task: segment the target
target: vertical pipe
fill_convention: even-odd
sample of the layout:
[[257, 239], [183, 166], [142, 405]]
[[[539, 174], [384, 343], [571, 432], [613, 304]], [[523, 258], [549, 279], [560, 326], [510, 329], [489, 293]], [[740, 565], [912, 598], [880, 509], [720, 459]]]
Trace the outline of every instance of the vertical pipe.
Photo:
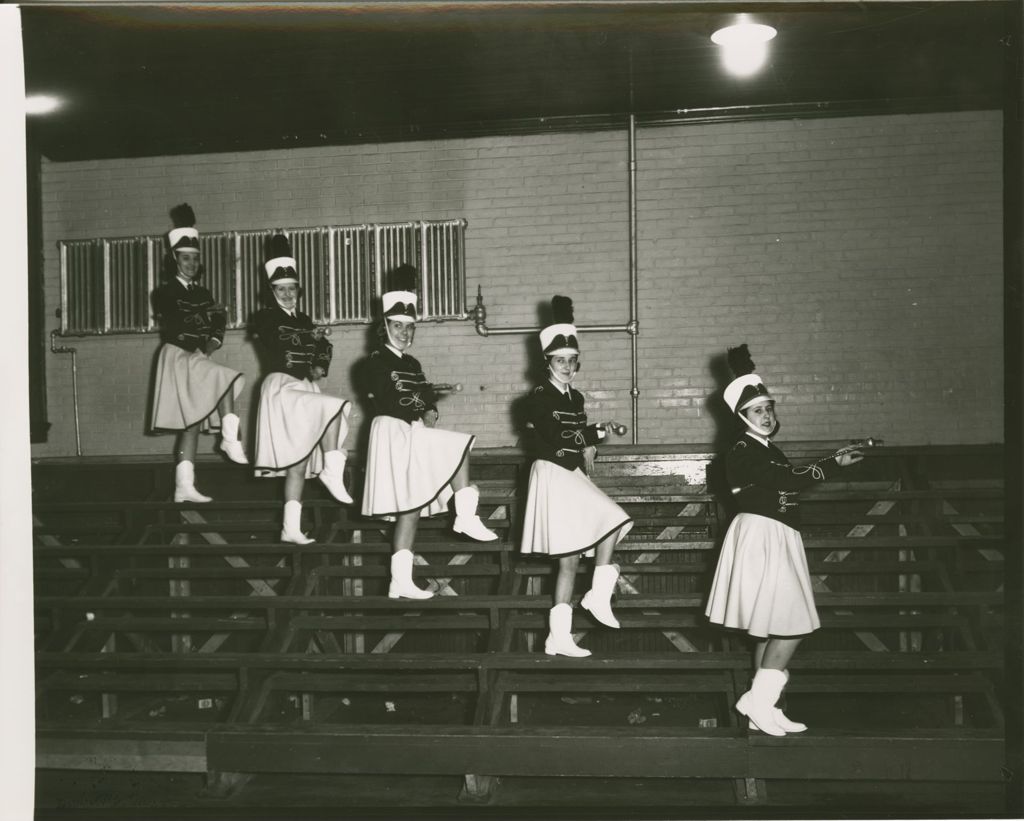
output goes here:
[[53, 354], [61, 354], [66, 353], [71, 354], [72, 360], [73, 404], [76, 446], [76, 455], [82, 456], [80, 431], [78, 385], [77, 378], [77, 349], [61, 345], [56, 345], [56, 338], [59, 331], [55, 330], [50, 333], [50, 349]]
[[[460, 224], [460, 229], [456, 237], [459, 269], [459, 283], [464, 286], [465, 280], [465, 234], [468, 227], [468, 221], [462, 220]], [[458, 294], [459, 302], [459, 313], [465, 315], [467, 304], [466, 292], [464, 290]]]
[[337, 252], [336, 244], [340, 233], [335, 228], [330, 227], [327, 235], [328, 247], [327, 271], [328, 293], [328, 316], [330, 322], [338, 320], [337, 303]]
[[424, 222], [420, 222], [419, 226], [420, 252], [421, 267], [420, 278], [422, 293], [421, 316], [427, 316], [431, 315], [430, 297], [433, 292], [430, 281], [434, 266], [430, 256], [431, 250], [429, 241], [429, 226]]
[[234, 303], [233, 309], [235, 325], [243, 325], [243, 305], [244, 303], [242, 277], [242, 237], [240, 233], [235, 233], [232, 238], [233, 253], [232, 268], [234, 272]]
[[117, 295], [117, 304], [114, 327], [126, 329], [130, 327], [130, 280], [126, 275], [131, 269], [131, 241], [118, 242], [118, 265], [115, 271], [114, 287]]
[[107, 241], [103, 241], [102, 299], [103, 311], [102, 327], [103, 331], [109, 331], [111, 326], [111, 307], [110, 282], [111, 254], [110, 243]]
[[60, 329], [61, 333], [66, 333], [68, 325], [68, 249], [67, 244], [62, 242], [59, 247], [60, 261], [61, 292], [60, 297]]
[[73, 392], [73, 402], [76, 448], [76, 455], [81, 457], [82, 453], [80, 429], [79, 396], [77, 374], [77, 353], [76, 349], [71, 349]]
[[382, 238], [382, 229], [378, 226], [373, 226], [373, 233], [374, 242], [373, 246], [374, 277], [376, 291], [376, 295], [380, 296], [383, 293], [382, 288], [382, 274], [381, 270], [382, 260], [382, 250], [381, 246]]
[[638, 380], [638, 315], [637, 229], [636, 180], [636, 123], [635, 114], [631, 113], [629, 117], [628, 134], [629, 168], [629, 192], [628, 199], [629, 221], [629, 267], [630, 313], [631, 357], [632, 443], [638, 444], [638, 399], [639, 395]]
[[84, 250], [76, 248], [75, 255], [76, 260], [83, 259], [85, 264], [80, 267], [76, 266], [76, 273], [73, 279], [78, 298], [72, 299], [73, 313], [71, 329], [76, 330], [87, 327], [88, 319], [92, 311], [90, 282], [93, 274], [94, 260], [93, 250], [95, 245], [91, 240]]
[[144, 304], [144, 311], [143, 315], [145, 318], [144, 326], [147, 331], [152, 330], [155, 326], [155, 319], [149, 305], [150, 296], [153, 292], [155, 288], [156, 272], [159, 262], [158, 250], [159, 246], [159, 242], [147, 237], [147, 251], [146, 294]]

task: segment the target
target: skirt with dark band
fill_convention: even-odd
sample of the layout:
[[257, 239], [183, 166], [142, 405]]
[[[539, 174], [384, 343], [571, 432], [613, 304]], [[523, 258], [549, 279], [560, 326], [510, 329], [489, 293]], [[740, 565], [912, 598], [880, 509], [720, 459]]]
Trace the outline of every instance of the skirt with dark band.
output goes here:
[[218, 402], [231, 390], [234, 400], [238, 398], [244, 385], [244, 376], [239, 372], [214, 361], [200, 351], [189, 352], [173, 344], [165, 343], [158, 353], [153, 403], [152, 429], [178, 431], [210, 419], [209, 427], [219, 428]]
[[545, 554], [556, 557], [574, 554], [593, 555], [595, 546], [611, 534], [616, 534], [616, 544], [624, 538], [634, 525], [632, 519], [579, 469], [570, 471], [547, 460], [538, 459], [532, 465], [522, 533], [521, 548], [522, 553]]
[[308, 459], [305, 474], [306, 478], [317, 476], [323, 469], [323, 449], [319, 442], [327, 428], [340, 413], [346, 421], [352, 405], [346, 400], [322, 393], [317, 383], [280, 372], [273, 372], [264, 379], [261, 390], [256, 435], [255, 473], [259, 477], [281, 476], [285, 469]]
[[756, 638], [800, 636], [810, 633], [820, 626], [803, 544], [800, 532], [772, 518], [750, 513], [739, 513], [726, 533], [705, 613], [711, 621], [729, 628], [741, 629]]
[[472, 447], [475, 436], [427, 426], [421, 421], [408, 422], [386, 415], [374, 417], [370, 431], [362, 509], [363, 515], [382, 517], [419, 510], [422, 517], [433, 516], [447, 511], [447, 505], [453, 494], [450, 484]]

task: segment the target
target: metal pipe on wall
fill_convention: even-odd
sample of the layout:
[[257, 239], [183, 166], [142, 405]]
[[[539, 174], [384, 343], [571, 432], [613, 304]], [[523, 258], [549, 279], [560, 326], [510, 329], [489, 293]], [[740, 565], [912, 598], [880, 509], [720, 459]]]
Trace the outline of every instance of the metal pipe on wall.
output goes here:
[[638, 401], [639, 397], [638, 378], [638, 342], [637, 338], [639, 330], [638, 313], [637, 232], [636, 179], [636, 116], [631, 113], [629, 117], [628, 136], [629, 167], [628, 171], [629, 187], [628, 205], [629, 219], [629, 276], [630, 298], [630, 321], [628, 329], [631, 345], [631, 378], [632, 440], [633, 444], [638, 444]]
[[73, 390], [73, 403], [76, 446], [76, 455], [82, 456], [79, 415], [79, 398], [77, 378], [77, 349], [56, 344], [56, 338], [60, 332], [59, 329], [54, 329], [50, 335], [50, 351], [55, 354], [71, 354]]
[[[539, 333], [540, 328], [529, 326], [507, 327], [494, 329], [486, 328], [486, 326], [478, 326], [478, 333], [483, 336], [494, 336]], [[577, 330], [594, 333], [609, 332], [628, 332], [629, 325], [594, 325], [590, 326], [576, 325]]]
[[[638, 345], [637, 338], [639, 333], [638, 302], [637, 231], [636, 206], [636, 116], [630, 113], [628, 123], [628, 152], [629, 156], [628, 173], [629, 251], [629, 321], [623, 325], [576, 326], [580, 331], [595, 332], [627, 332], [631, 338], [631, 418], [632, 444], [638, 444], [638, 402], [639, 396], [638, 377]], [[487, 313], [479, 285], [476, 303], [469, 315], [474, 321], [476, 331], [481, 337], [535, 333], [540, 330], [531, 326], [520, 326], [500, 328], [488, 328], [486, 323]]]

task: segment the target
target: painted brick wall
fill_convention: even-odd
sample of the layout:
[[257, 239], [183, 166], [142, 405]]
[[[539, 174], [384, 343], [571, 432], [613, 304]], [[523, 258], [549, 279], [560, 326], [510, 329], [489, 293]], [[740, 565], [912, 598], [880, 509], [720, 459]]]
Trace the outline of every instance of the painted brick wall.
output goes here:
[[[902, 445], [1002, 441], [1001, 119], [998, 112], [966, 113], [664, 127], [638, 131], [639, 431], [642, 444], [711, 442], [716, 431], [705, 400], [716, 388], [709, 363], [728, 345], [747, 341], [761, 372], [779, 399], [785, 438], [820, 439], [872, 434]], [[169, 228], [167, 210], [176, 202], [190, 201], [205, 231], [466, 217], [469, 292], [483, 291], [490, 327], [536, 325], [538, 303], [557, 292], [574, 296], [579, 324], [624, 324], [628, 319], [627, 135], [622, 131], [68, 163], [43, 164], [47, 306], [51, 316], [59, 301], [57, 240], [159, 233]], [[481, 447], [515, 442], [509, 403], [529, 387], [527, 341], [524, 336], [479, 337], [470, 322], [422, 323], [414, 350], [435, 381], [461, 381], [467, 388], [442, 406], [443, 424], [476, 433]], [[145, 434], [156, 335], [65, 339], [78, 353], [82, 450], [85, 455], [167, 453], [172, 438]], [[589, 394], [592, 417], [630, 422], [630, 337], [623, 333], [586, 335], [579, 385]], [[75, 453], [70, 356], [50, 355], [47, 364], [50, 441], [33, 447], [36, 458]], [[360, 326], [334, 329], [335, 363], [324, 389], [349, 396], [351, 362], [366, 353], [367, 330]], [[256, 358], [241, 332], [231, 332], [218, 358], [250, 375], [241, 410], [244, 421], [253, 405]]]

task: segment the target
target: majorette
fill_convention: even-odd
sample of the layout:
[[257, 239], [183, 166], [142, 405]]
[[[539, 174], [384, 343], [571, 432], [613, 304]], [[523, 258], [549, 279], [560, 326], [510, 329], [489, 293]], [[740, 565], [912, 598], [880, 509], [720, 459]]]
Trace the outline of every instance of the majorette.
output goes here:
[[580, 602], [599, 623], [616, 629], [620, 626], [610, 607], [618, 576], [618, 567], [610, 562], [615, 547], [633, 526], [630, 516], [593, 483], [587, 474], [592, 470], [597, 444], [605, 439], [611, 423], [588, 424], [583, 394], [571, 385], [579, 368], [580, 349], [571, 298], [556, 295], [552, 300], [553, 321], [539, 332], [540, 347], [546, 364], [546, 378], [529, 393], [525, 406], [529, 448], [534, 461], [531, 468], [521, 547], [522, 552], [548, 555], [559, 560], [545, 649], [549, 655], [588, 656], [591, 652], [577, 646], [572, 637], [572, 591], [581, 554], [596, 557], [591, 588]]
[[248, 464], [239, 436], [239, 417], [234, 413], [235, 403], [245, 383], [242, 373], [211, 360], [211, 355], [222, 346], [226, 327], [226, 311], [215, 303], [209, 290], [198, 282], [202, 272], [199, 236], [193, 209], [186, 202], [170, 210], [174, 226], [167, 234], [169, 255], [174, 267], [172, 276], [153, 293], [153, 306], [160, 325], [162, 346], [158, 355], [151, 425], [155, 431], [177, 431], [174, 502], [206, 503], [212, 499], [195, 489], [195, 460], [201, 427], [212, 429], [219, 425], [221, 433], [220, 449], [233, 463]]

